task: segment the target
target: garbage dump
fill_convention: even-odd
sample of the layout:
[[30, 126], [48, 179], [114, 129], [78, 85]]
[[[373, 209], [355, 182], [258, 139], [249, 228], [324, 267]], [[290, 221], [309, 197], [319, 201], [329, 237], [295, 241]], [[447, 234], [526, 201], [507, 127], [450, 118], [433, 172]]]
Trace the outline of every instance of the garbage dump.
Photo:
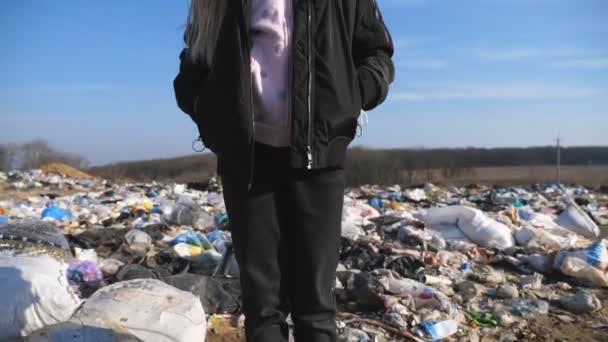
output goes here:
[[[608, 194], [591, 189], [555, 184], [508, 188], [483, 186], [449, 187], [428, 184], [409, 188], [370, 185], [346, 189], [343, 213], [342, 240], [335, 290], [340, 341], [433, 341], [598, 340], [605, 340], [608, 327]], [[54, 169], [0, 173], [0, 303], [0, 340], [23, 338], [27, 341], [244, 341], [241, 293], [228, 220], [219, 183], [213, 178], [205, 190], [195, 190], [181, 184], [113, 182], [78, 173], [74, 179]]]

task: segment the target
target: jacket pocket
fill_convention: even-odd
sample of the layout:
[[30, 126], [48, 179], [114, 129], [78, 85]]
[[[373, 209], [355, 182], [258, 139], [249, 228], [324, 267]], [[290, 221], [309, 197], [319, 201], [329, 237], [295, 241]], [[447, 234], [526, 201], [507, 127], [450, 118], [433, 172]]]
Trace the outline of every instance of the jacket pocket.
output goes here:
[[217, 135], [221, 133], [221, 129], [218, 125], [218, 121], [214, 112], [209, 110], [209, 108], [206, 104], [209, 98], [208, 91], [208, 82], [205, 82], [201, 88], [198, 96], [196, 97], [194, 105], [194, 117], [199, 133], [201, 139], [204, 145], [213, 152], [218, 153]]
[[332, 164], [339, 165], [344, 165], [346, 159], [347, 149], [352, 140], [352, 138], [348, 136], [337, 136], [329, 141], [326, 151], [326, 159], [332, 162]]
[[375, 102], [378, 96], [378, 81], [372, 69], [366, 66], [362, 66], [357, 69], [357, 76], [359, 87], [360, 105], [361, 109], [370, 109], [371, 105]]

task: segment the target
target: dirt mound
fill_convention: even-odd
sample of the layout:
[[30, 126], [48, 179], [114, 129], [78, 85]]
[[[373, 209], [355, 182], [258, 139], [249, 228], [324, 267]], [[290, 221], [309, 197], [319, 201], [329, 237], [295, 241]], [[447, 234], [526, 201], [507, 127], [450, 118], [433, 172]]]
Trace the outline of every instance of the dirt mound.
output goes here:
[[71, 166], [65, 164], [59, 163], [51, 163], [45, 165], [41, 167], [42, 171], [46, 173], [53, 173], [76, 179], [81, 179], [85, 178], [90, 179], [96, 179], [97, 177], [92, 176], [86, 173]]

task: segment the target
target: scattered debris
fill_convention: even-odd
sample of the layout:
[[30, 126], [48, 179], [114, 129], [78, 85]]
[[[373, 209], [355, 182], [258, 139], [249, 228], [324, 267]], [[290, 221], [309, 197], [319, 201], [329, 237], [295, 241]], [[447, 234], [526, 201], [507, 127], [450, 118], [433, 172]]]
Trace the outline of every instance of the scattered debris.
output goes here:
[[[415, 188], [364, 186], [345, 191], [340, 257], [335, 290], [338, 307], [337, 325], [341, 342], [415, 340], [501, 341], [538, 340], [554, 334], [553, 324], [585, 328], [590, 335], [604, 333], [608, 324], [608, 243], [604, 226], [608, 219], [608, 194], [557, 184], [543, 186], [505, 188], [477, 186], [446, 188], [429, 184]], [[218, 341], [230, 335], [230, 341], [244, 341], [240, 283], [221, 187], [214, 179], [203, 192], [178, 184], [108, 182], [62, 167], [50, 165], [41, 170], [0, 173], [0, 186], [20, 195], [0, 200], [0, 299], [11, 322], [0, 321], [0, 340], [29, 336], [29, 341], [58, 341], [63, 336], [78, 336], [95, 341], [102, 337], [121, 341], [156, 340], [163, 334], [177, 340]], [[49, 291], [65, 300], [53, 302]], [[26, 309], [33, 304], [35, 312]]]

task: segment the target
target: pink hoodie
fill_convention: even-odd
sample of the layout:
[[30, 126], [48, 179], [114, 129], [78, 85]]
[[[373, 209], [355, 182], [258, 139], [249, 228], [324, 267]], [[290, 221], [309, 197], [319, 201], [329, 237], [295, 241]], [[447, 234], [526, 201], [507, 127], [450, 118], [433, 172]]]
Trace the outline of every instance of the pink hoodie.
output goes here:
[[253, 83], [255, 124], [255, 135], [256, 141], [277, 147], [289, 145], [290, 130], [289, 123], [290, 94], [289, 79], [290, 48], [293, 24], [293, 0], [252, 0], [251, 7], [251, 21], [250, 34], [252, 39], [251, 58], [251, 67]]

